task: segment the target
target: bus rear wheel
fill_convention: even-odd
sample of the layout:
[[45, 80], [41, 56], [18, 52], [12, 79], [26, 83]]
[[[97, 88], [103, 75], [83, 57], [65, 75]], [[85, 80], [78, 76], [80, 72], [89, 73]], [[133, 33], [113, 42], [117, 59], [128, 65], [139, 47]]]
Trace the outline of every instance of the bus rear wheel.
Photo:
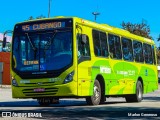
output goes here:
[[125, 98], [127, 102], [141, 102], [143, 98], [143, 90], [142, 83], [139, 81], [137, 81], [136, 88], [136, 94], [127, 96]]
[[101, 101], [101, 88], [100, 84], [98, 80], [95, 80], [93, 90], [93, 95], [91, 96], [86, 98], [86, 100], [87, 104], [92, 105], [99, 105]]

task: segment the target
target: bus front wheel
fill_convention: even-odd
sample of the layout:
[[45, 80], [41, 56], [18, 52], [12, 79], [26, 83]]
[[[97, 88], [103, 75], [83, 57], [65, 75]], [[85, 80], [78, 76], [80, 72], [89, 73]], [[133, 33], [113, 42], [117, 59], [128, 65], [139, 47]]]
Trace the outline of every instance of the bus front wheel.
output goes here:
[[99, 105], [101, 101], [101, 88], [100, 84], [98, 80], [95, 80], [93, 90], [93, 95], [91, 96], [86, 98], [86, 100], [87, 104], [92, 105]]

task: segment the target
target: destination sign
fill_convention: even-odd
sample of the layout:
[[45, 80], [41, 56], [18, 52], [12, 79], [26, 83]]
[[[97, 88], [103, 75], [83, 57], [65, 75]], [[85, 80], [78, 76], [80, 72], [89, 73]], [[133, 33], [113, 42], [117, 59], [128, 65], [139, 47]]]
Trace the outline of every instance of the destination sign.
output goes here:
[[58, 28], [64, 28], [65, 26], [65, 22], [49, 22], [45, 23], [40, 23], [30, 24], [22, 25], [22, 31], [31, 31], [44, 30], [48, 30]]

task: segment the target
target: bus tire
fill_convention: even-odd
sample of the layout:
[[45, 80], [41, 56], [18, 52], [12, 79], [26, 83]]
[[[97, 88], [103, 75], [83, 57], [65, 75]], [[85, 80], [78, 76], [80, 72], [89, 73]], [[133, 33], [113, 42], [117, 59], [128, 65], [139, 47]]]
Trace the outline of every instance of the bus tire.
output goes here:
[[136, 88], [136, 94], [127, 96], [125, 97], [127, 102], [141, 102], [143, 98], [143, 89], [141, 81], [137, 81]]
[[86, 100], [87, 104], [92, 105], [99, 105], [101, 101], [101, 86], [98, 80], [95, 80], [93, 90], [93, 95], [86, 98]]

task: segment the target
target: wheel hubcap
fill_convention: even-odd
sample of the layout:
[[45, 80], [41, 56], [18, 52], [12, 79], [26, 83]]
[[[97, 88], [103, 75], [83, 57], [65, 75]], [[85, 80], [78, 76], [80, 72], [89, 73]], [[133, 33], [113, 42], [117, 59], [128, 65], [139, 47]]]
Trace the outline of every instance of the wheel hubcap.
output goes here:
[[94, 86], [94, 98], [95, 100], [99, 99], [100, 93], [99, 88], [96, 86]]
[[140, 89], [138, 91], [138, 98], [142, 98], [142, 88], [140, 86]]

